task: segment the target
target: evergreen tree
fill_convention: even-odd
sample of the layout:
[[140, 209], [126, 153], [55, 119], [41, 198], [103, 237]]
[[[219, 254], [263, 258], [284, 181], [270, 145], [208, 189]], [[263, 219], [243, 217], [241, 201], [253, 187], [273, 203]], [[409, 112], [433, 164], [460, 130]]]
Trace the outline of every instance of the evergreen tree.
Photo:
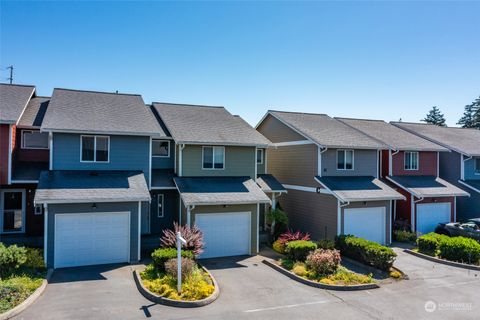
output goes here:
[[464, 128], [473, 128], [480, 129], [480, 97], [470, 104], [465, 106], [464, 114], [457, 124], [461, 125]]
[[439, 126], [446, 127], [446, 120], [443, 113], [442, 114], [437, 106], [433, 106], [433, 107], [422, 121], [431, 124], [437, 125]]

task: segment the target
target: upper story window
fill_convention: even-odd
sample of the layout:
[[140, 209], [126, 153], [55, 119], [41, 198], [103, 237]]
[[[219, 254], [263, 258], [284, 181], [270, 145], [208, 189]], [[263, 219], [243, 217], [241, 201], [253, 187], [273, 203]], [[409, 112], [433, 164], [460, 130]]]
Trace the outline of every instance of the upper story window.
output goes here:
[[337, 170], [353, 170], [354, 168], [354, 151], [352, 150], [337, 150]]
[[25, 130], [23, 131], [22, 132], [22, 149], [49, 149], [49, 145], [48, 134], [49, 133], [37, 131], [31, 130]]
[[474, 170], [475, 174], [480, 174], [480, 157], [476, 157], [475, 159], [474, 157]]
[[257, 153], [256, 162], [258, 164], [263, 164], [264, 162], [264, 150], [262, 149], [257, 149]]
[[152, 140], [152, 156], [157, 157], [170, 157], [170, 141], [166, 140]]
[[407, 170], [418, 170], [419, 168], [419, 153], [417, 152], [405, 152], [404, 161], [404, 169]]
[[222, 146], [203, 146], [203, 155], [202, 168], [205, 169], [220, 170], [224, 169], [225, 165], [224, 166], [225, 160], [225, 148]]
[[108, 136], [81, 136], [81, 162], [109, 162], [109, 153], [110, 141]]

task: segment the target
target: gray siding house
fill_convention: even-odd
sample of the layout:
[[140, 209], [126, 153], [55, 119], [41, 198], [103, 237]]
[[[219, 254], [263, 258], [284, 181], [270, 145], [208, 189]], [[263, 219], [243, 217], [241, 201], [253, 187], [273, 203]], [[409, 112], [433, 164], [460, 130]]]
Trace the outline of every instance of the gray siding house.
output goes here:
[[273, 142], [274, 148], [267, 149], [268, 169], [283, 185], [289, 192], [279, 199], [281, 207], [287, 212], [292, 228], [311, 233], [315, 239], [333, 238], [340, 234], [352, 234], [385, 244], [391, 242], [392, 201], [406, 199], [379, 179], [379, 151], [386, 146], [376, 140], [326, 115], [275, 111], [269, 111], [255, 128]]
[[55, 89], [52, 96], [40, 130], [49, 134], [50, 165], [49, 170], [41, 172], [34, 202], [38, 206], [43, 206], [44, 218], [44, 249], [47, 266], [54, 268], [117, 262], [132, 262], [140, 260], [142, 224], [149, 219], [150, 187], [152, 182], [151, 171], [151, 140], [159, 138], [166, 138], [167, 136], [139, 95], [84, 91], [63, 89]]
[[480, 130], [473, 129], [451, 128], [440, 127], [426, 124], [414, 123], [392, 122], [392, 124], [412, 133], [443, 146], [451, 151], [450, 153], [441, 153], [439, 159], [439, 175], [446, 180], [469, 193], [469, 197], [458, 198], [456, 201], [457, 221], [464, 221], [471, 218], [476, 218], [480, 216]]

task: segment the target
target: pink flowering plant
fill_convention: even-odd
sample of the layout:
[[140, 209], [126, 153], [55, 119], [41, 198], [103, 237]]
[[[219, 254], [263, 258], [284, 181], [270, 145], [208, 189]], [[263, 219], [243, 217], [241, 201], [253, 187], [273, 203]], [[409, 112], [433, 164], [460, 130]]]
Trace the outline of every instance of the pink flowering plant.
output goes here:
[[340, 264], [341, 260], [340, 252], [337, 250], [332, 250], [316, 249], [309, 254], [306, 259], [306, 265], [313, 271], [318, 275], [325, 275], [334, 274], [337, 270]]

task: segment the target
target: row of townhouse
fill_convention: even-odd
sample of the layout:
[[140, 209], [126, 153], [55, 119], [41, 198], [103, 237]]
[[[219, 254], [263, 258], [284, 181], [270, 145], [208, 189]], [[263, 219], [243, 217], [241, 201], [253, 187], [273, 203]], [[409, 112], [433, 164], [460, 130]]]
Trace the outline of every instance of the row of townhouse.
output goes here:
[[142, 253], [159, 245], [158, 239], [164, 229], [172, 227], [174, 221], [200, 227], [204, 233], [206, 246], [202, 258], [258, 253], [262, 234], [265, 230], [265, 212], [279, 203], [289, 216], [291, 227], [310, 232], [315, 239], [331, 238], [339, 234], [353, 234], [381, 243], [391, 243], [392, 223], [402, 221], [420, 234], [432, 231], [438, 222], [455, 221], [480, 215], [480, 131], [438, 127], [427, 125], [351, 119], [331, 118], [326, 115], [269, 111], [254, 129], [241, 118], [220, 107], [154, 103], [146, 105], [140, 95], [61, 89], [54, 89], [51, 97], [37, 97], [34, 86], [1, 84], [0, 90], [0, 241], [44, 247], [46, 263], [53, 268], [107, 263], [139, 261]]

